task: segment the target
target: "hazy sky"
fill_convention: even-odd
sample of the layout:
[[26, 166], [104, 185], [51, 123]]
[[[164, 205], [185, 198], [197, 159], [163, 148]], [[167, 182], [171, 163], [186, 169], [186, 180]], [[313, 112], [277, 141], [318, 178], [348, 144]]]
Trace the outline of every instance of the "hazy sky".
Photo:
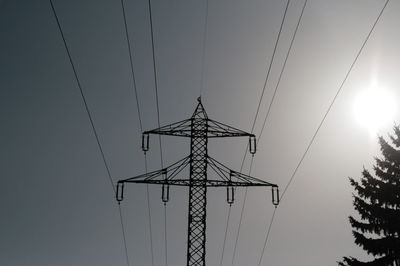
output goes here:
[[[0, 0], [0, 154], [2, 175], [0, 190], [0, 265], [23, 265], [126, 265], [118, 209], [64, 46], [48, 1]], [[348, 177], [359, 178], [363, 166], [372, 169], [373, 157], [380, 155], [376, 135], [358, 123], [353, 114], [354, 105], [358, 94], [374, 85], [387, 91], [396, 102], [400, 99], [399, 50], [400, 41], [398, 33], [400, 1], [391, 1], [356, 64], [278, 209], [262, 265], [286, 266], [293, 265], [309, 266], [332, 265], [346, 255], [367, 259], [365, 253], [353, 243], [348, 216], [354, 214]], [[284, 188], [383, 5], [384, 0], [309, 0], [254, 161], [252, 175]], [[69, 1], [53, 0], [55, 5], [114, 181], [144, 173], [144, 164], [139, 125], [120, 1]], [[250, 132], [286, 1], [269, 1], [209, 0], [208, 28], [206, 45], [203, 102], [210, 118]], [[152, 1], [153, 13], [161, 125], [188, 118], [194, 110], [200, 87], [205, 1]], [[157, 126], [148, 5], [146, 0], [126, 0], [127, 21], [131, 40], [139, 101], [145, 131]], [[249, 189], [234, 266], [258, 264], [266, 232], [273, 211], [270, 189]], [[122, 207], [131, 265], [151, 265], [146, 189], [144, 185], [129, 184]], [[187, 216], [187, 188], [172, 188], [167, 210], [168, 265], [186, 265]], [[207, 222], [207, 265], [219, 265], [228, 208], [224, 189], [210, 189]], [[304, 1], [294, 0], [290, 6], [255, 130], [258, 135], [292, 35]], [[155, 265], [164, 266], [164, 217], [160, 186], [150, 186], [150, 197]], [[235, 170], [239, 170], [247, 138], [210, 141], [210, 155]], [[223, 265], [231, 265], [235, 235], [238, 225], [244, 190], [239, 189], [232, 210]], [[183, 138], [163, 137], [164, 162], [169, 165], [189, 153], [189, 141]], [[149, 171], [160, 168], [157, 138], [152, 137], [149, 154]], [[377, 132], [385, 136], [400, 119], [400, 106], [395, 115]], [[248, 172], [248, 161], [243, 170]]]

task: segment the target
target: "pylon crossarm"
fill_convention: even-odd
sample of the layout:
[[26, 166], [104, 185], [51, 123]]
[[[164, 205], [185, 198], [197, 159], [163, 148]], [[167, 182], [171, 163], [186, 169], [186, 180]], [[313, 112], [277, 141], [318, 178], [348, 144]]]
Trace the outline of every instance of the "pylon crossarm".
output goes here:
[[225, 124], [215, 121], [211, 119], [207, 119], [208, 125], [208, 130], [207, 128], [208, 136], [209, 138], [226, 137], [238, 137], [242, 136], [255, 137], [255, 135], [241, 130]]
[[155, 184], [169, 184], [171, 180], [172, 180], [182, 171], [189, 165], [190, 161], [190, 156], [187, 156], [179, 161], [163, 169], [151, 172], [137, 176], [125, 179], [119, 180], [117, 184], [116, 197], [118, 201], [122, 201], [123, 197], [124, 183], [132, 183]]
[[272, 202], [276, 207], [279, 203], [279, 190], [278, 185], [267, 182], [257, 178], [252, 177], [230, 169], [224, 165], [212, 158], [208, 156], [207, 159], [208, 164], [210, 167], [217, 175], [221, 179], [206, 179], [206, 186], [211, 187], [227, 187], [227, 202], [231, 205], [234, 201], [234, 187], [272, 187]]
[[208, 124], [207, 133], [207, 137], [209, 138], [230, 137], [238, 137], [245, 136], [249, 137], [249, 142], [248, 147], [251, 154], [255, 154], [256, 152], [256, 139], [255, 135], [227, 125], [210, 119], [207, 119]]
[[[207, 122], [208, 126], [207, 131], [207, 138], [226, 137], [238, 137], [242, 136], [255, 137], [255, 135], [241, 130], [225, 124], [212, 120], [213, 119], [204, 118]], [[167, 125], [151, 130], [143, 132], [143, 134], [151, 134], [170, 135], [177, 136], [192, 137], [191, 126], [192, 119], [188, 119], [177, 122]]]
[[162, 176], [162, 180], [168, 180], [172, 179], [178, 174], [187, 166], [189, 165], [190, 157], [191, 156], [188, 156], [171, 165], [163, 169], [151, 172], [137, 176], [126, 179], [124, 179], [117, 182], [130, 183], [130, 182], [134, 183], [138, 183], [140, 181], [148, 182], [147, 181], [153, 180], [158, 177]]
[[150, 134], [169, 135], [176, 136], [191, 137], [191, 119], [188, 119], [184, 120], [167, 125], [151, 130], [142, 133], [146, 135]]
[[234, 186], [241, 184], [240, 186], [264, 186], [279, 187], [275, 184], [274, 184], [264, 181], [260, 179], [256, 178], [250, 176], [230, 169], [221, 163], [217, 161], [211, 157], [207, 157], [208, 164], [213, 171], [222, 179], [217, 181], [228, 184], [235, 184]]
[[205, 187], [231, 187], [229, 186], [236, 187], [245, 187], [254, 186], [252, 187], [270, 186], [275, 187], [274, 185], [261, 183], [256, 183], [237, 181], [230, 181], [232, 182], [215, 179], [210, 179], [206, 181], [191, 181], [188, 179], [179, 179], [167, 180], [156, 179], [152, 180], [147, 180], [145, 181], [141, 180], [126, 182], [128, 183], [155, 184], [159, 185], [178, 186], [182, 186]]
[[252, 182], [232, 181], [227, 181], [215, 180], [209, 179], [211, 180], [207, 180], [207, 182], [206, 186], [209, 187], [267, 187], [277, 187], [276, 185], [261, 181], [261, 182]]

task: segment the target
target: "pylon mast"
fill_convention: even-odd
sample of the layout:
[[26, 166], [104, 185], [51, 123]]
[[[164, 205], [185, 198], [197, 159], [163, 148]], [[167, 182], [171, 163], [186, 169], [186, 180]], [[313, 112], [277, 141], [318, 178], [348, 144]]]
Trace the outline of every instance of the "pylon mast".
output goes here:
[[207, 147], [208, 142], [207, 133], [208, 126], [206, 114], [200, 102], [191, 118], [191, 144], [190, 177], [192, 184], [198, 183], [199, 185], [189, 185], [188, 224], [187, 265], [205, 265], [206, 217], [207, 195], [207, 187], [203, 185], [207, 179], [207, 156], [208, 152]]
[[[245, 136], [249, 137], [249, 145], [250, 153], [254, 154], [256, 151], [256, 140], [254, 135], [210, 119], [209, 119], [201, 102], [200, 98], [198, 98], [198, 104], [191, 118], [152, 130], [144, 132], [142, 139], [142, 149], [146, 152], [149, 148], [149, 135], [154, 134], [169, 135], [186, 137], [190, 137], [191, 141], [190, 155], [179, 161], [163, 169], [127, 179], [119, 180], [117, 184], [117, 192], [116, 197], [119, 203], [123, 200], [124, 183], [135, 183], [158, 184], [162, 185], [162, 200], [165, 204], [169, 199], [169, 185], [189, 186], [188, 223], [187, 260], [187, 266], [205, 266], [206, 246], [206, 222], [207, 200], [207, 187], [227, 187], [227, 203], [232, 204], [234, 200], [234, 187], [241, 186], [268, 186], [272, 188], [272, 201], [275, 206], [279, 203], [279, 191], [277, 185], [231, 170], [208, 155], [208, 138]], [[190, 178], [177, 178], [179, 173], [187, 167], [189, 166]], [[215, 178], [208, 178], [208, 165], [215, 175]]]

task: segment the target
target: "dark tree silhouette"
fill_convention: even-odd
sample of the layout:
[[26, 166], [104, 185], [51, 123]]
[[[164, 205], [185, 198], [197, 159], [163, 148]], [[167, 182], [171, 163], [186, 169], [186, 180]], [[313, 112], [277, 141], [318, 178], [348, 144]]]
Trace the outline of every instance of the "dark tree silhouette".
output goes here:
[[372, 175], [366, 168], [362, 172], [362, 176], [359, 183], [350, 177], [350, 182], [356, 191], [353, 195], [353, 204], [355, 209], [359, 214], [360, 220], [350, 216], [349, 220], [353, 230], [353, 235], [355, 239], [355, 243], [363, 248], [369, 254], [374, 256], [373, 261], [362, 262], [353, 257], [344, 257], [342, 262], [337, 263], [342, 266], [400, 266], [400, 130], [399, 126], [395, 126], [394, 131], [395, 135], [390, 135], [391, 144], [382, 137], [379, 137], [379, 143], [381, 147], [382, 158], [375, 158], [376, 163], [373, 168], [375, 175]]

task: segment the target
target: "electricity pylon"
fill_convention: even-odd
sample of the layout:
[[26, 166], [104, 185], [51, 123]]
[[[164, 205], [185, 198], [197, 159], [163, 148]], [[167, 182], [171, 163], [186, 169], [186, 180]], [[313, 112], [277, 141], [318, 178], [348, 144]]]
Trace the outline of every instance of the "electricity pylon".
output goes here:
[[[272, 201], [275, 206], [279, 203], [279, 191], [277, 185], [234, 171], [208, 156], [208, 138], [230, 137], [249, 136], [249, 149], [251, 154], [256, 153], [256, 140], [254, 135], [210, 119], [209, 119], [201, 102], [200, 98], [198, 98], [198, 104], [191, 118], [142, 133], [142, 149], [146, 152], [149, 148], [149, 134], [170, 135], [184, 137], [189, 137], [191, 141], [190, 155], [171, 165], [163, 169], [134, 177], [117, 181], [117, 186], [116, 197], [119, 202], [123, 200], [124, 183], [134, 183], [157, 184], [162, 185], [162, 200], [165, 204], [169, 199], [169, 185], [189, 186], [189, 195], [187, 257], [187, 266], [205, 266], [206, 242], [206, 217], [207, 195], [207, 187], [227, 187], [227, 203], [232, 204], [234, 200], [234, 188], [239, 186], [243, 187], [256, 186], [268, 186], [272, 187]], [[189, 178], [178, 178], [178, 174], [187, 167], [188, 165], [190, 173]], [[208, 166], [216, 175], [212, 179], [207, 176]]]

